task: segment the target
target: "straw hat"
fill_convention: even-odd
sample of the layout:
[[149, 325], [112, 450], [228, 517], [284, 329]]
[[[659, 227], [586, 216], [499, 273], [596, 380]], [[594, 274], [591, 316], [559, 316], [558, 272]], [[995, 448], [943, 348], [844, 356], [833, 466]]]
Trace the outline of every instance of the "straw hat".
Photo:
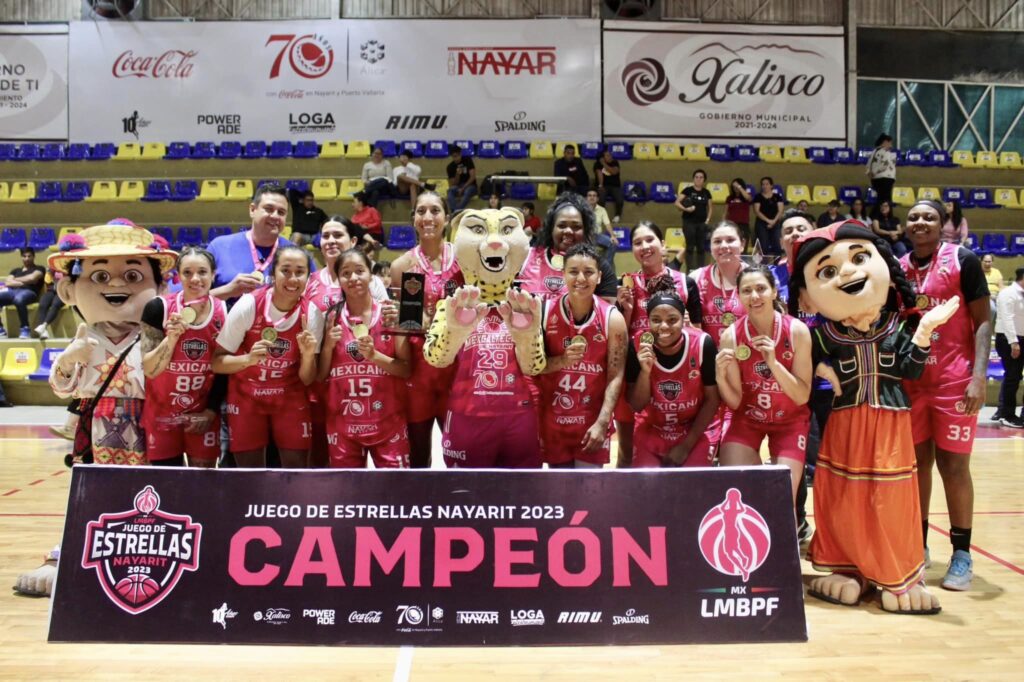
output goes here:
[[58, 252], [49, 256], [46, 262], [51, 269], [65, 273], [71, 273], [75, 262], [87, 258], [91, 259], [109, 257], [138, 256], [148, 258], [154, 258], [159, 262], [161, 273], [165, 276], [176, 267], [178, 254], [166, 247], [164, 240], [159, 240], [147, 230], [123, 219], [117, 219], [108, 224], [90, 227], [80, 232], [67, 235], [58, 245]]

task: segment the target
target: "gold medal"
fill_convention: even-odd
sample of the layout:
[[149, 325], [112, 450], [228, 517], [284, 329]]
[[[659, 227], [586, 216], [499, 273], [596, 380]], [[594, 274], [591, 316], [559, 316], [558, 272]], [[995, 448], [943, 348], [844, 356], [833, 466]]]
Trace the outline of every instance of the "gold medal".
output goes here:
[[352, 331], [354, 335], [357, 339], [368, 336], [369, 332], [368, 328], [365, 324], [360, 322], [353, 325], [352, 327]]
[[731, 312], [727, 312], [723, 314], [722, 321], [726, 326], [731, 325], [735, 322], [736, 316]]
[[265, 327], [261, 333], [261, 339], [270, 343], [274, 343], [278, 339], [278, 334], [276, 330], [272, 327]]
[[181, 309], [179, 314], [181, 319], [185, 324], [189, 325], [193, 324], [196, 320], [198, 315], [195, 309], [191, 307], [186, 306]]
[[564, 269], [564, 257], [559, 254], [555, 254], [551, 256], [550, 262], [553, 268], [560, 271]]
[[735, 350], [735, 355], [737, 359], [743, 361], [749, 359], [751, 356], [751, 349], [744, 344], [740, 344]]
[[653, 333], [649, 331], [642, 333], [640, 337], [640, 343], [643, 344], [653, 345], [655, 341], [655, 337]]
[[571, 343], [573, 345], [582, 345], [585, 351], [588, 344], [587, 339], [582, 335], [577, 335], [572, 338]]
[[923, 309], [928, 307], [930, 300], [928, 296], [923, 294], [917, 294], [915, 301], [916, 308]]
[[264, 273], [260, 270], [255, 270], [249, 275], [252, 277], [261, 281], [261, 282], [264, 281]]
[[623, 287], [627, 289], [632, 289], [635, 285], [635, 283], [632, 275], [628, 274], [624, 274], [622, 280], [623, 278]]

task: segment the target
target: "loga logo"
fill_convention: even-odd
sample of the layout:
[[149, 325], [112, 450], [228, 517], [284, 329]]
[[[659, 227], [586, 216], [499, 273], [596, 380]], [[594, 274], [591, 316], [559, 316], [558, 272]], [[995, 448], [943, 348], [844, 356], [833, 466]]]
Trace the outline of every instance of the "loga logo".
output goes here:
[[134, 508], [129, 511], [101, 515], [99, 520], [88, 522], [82, 566], [95, 569], [102, 588], [114, 604], [132, 615], [144, 612], [162, 601], [173, 589], [185, 570], [194, 571], [198, 570], [201, 524], [193, 524], [191, 517], [159, 511], [160, 498], [152, 486], [148, 485], [134, 498]]
[[275, 42], [283, 42], [284, 46], [277, 55], [272, 65], [269, 78], [274, 79], [280, 75], [282, 63], [286, 55], [292, 71], [303, 78], [312, 79], [320, 78], [328, 73], [333, 65], [334, 57], [333, 48], [324, 36], [319, 34], [310, 34], [299, 36], [292, 34], [274, 34], [269, 37], [265, 46]]
[[448, 76], [480, 76], [493, 75], [497, 76], [556, 75], [556, 47], [535, 47], [518, 46], [514, 47], [448, 47]]
[[737, 488], [730, 488], [721, 504], [711, 508], [701, 521], [698, 533], [698, 544], [703, 557], [715, 570], [726, 575], [742, 577], [743, 582], [747, 582], [751, 574], [763, 564], [769, 554], [771, 546], [771, 537], [768, 525], [756, 509], [743, 503], [741, 493]]

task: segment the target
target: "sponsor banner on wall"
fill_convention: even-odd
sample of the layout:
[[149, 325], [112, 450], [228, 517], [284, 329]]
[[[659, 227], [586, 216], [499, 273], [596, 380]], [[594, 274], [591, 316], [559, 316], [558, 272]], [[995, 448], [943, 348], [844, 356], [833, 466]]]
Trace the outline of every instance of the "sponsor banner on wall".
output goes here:
[[209, 471], [89, 466], [74, 469], [49, 633], [50, 641], [431, 645], [626, 644], [806, 641], [807, 633], [788, 470], [783, 467], [632, 472], [492, 471]]
[[592, 20], [470, 21], [348, 21], [306, 22], [204, 22], [173, 24], [73, 23], [71, 30], [71, 136], [73, 140], [149, 141], [247, 139], [369, 139], [516, 139], [597, 139], [600, 135], [599, 22]]
[[67, 107], [68, 91], [67, 63], [68, 59], [68, 38], [66, 26], [0, 27], [0, 140], [64, 140], [68, 133]]
[[609, 137], [646, 138], [752, 139], [801, 142], [846, 140], [846, 113], [845, 46], [842, 27], [703, 24], [663, 24], [638, 26], [631, 22], [606, 22], [603, 33], [604, 55], [604, 134]]

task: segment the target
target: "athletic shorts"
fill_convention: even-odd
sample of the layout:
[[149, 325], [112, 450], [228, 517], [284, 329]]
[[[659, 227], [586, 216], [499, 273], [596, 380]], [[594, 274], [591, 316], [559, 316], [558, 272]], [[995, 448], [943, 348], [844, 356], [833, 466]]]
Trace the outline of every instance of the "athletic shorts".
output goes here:
[[190, 460], [213, 461], [217, 460], [221, 453], [220, 435], [221, 421], [218, 414], [210, 423], [208, 431], [196, 433], [186, 432], [184, 425], [177, 425], [166, 428], [160, 427], [160, 415], [146, 424], [147, 459], [151, 461], [164, 460], [187, 454]]
[[228, 423], [230, 450], [236, 452], [259, 450], [267, 446], [272, 441], [279, 449], [292, 450], [308, 450], [311, 444], [311, 426], [309, 405], [304, 386], [287, 393], [282, 403], [289, 405], [285, 410], [274, 404], [268, 405], [252, 398], [242, 392], [229, 390], [228, 405]]
[[541, 430], [541, 437], [544, 462], [550, 465], [564, 464], [578, 460], [600, 466], [610, 462], [610, 432], [598, 450], [585, 453], [581, 444], [586, 432], [594, 422], [589, 420], [584, 425], [576, 427], [561, 426], [554, 424], [545, 424]]
[[444, 421], [442, 432], [442, 443], [444, 459], [448, 468], [499, 468], [518, 469], [541, 468], [542, 464], [536, 414], [532, 408], [494, 417], [479, 417], [459, 414], [449, 411]]
[[367, 453], [372, 458], [376, 468], [409, 468], [410, 444], [405, 420], [395, 419], [369, 435], [346, 434], [343, 421], [336, 421], [327, 432], [329, 462], [330, 468], [367, 468]]
[[805, 463], [807, 439], [810, 426], [809, 415], [782, 423], [764, 424], [740, 417], [733, 414], [728, 430], [722, 441], [722, 445], [733, 442], [748, 446], [758, 453], [764, 439], [768, 438], [770, 455], [774, 458], [783, 458]]
[[[648, 426], [641, 421], [635, 427], [633, 442], [633, 455], [632, 468], [657, 468], [663, 465], [664, 458], [672, 448], [683, 440], [687, 436], [688, 431], [670, 435]], [[711, 444], [705, 431], [700, 437], [688, 454], [682, 466], [687, 467], [706, 467], [711, 466], [713, 455]]]
[[433, 420], [442, 421], [447, 411], [448, 400], [454, 379], [456, 369], [455, 365], [443, 368], [437, 368], [429, 364], [423, 356], [423, 337], [409, 337], [412, 356], [412, 374], [406, 382], [408, 400], [406, 408], [407, 422], [413, 424]]
[[926, 386], [914, 381], [904, 382], [903, 386], [909, 396], [911, 404], [911, 422], [914, 445], [917, 445], [930, 440], [934, 441], [936, 448], [959, 454], [971, 454], [973, 447], [973, 442], [976, 435], [978, 415], [965, 415], [965, 394], [970, 381], [969, 377], [958, 381], [936, 386]]
[[623, 384], [623, 389], [620, 394], [613, 413], [614, 420], [623, 423], [635, 423], [635, 412], [629, 404], [626, 398], [626, 388]]

